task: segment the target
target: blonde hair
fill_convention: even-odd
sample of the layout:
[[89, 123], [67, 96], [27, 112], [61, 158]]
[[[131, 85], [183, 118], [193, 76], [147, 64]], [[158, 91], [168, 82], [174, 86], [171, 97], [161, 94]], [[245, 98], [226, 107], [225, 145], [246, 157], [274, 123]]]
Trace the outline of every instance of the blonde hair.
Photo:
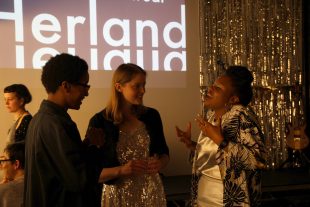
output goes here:
[[[111, 86], [111, 93], [110, 98], [106, 107], [104, 114], [105, 118], [109, 120], [114, 122], [114, 124], [119, 124], [123, 122], [123, 115], [121, 110], [122, 106], [122, 95], [115, 87], [116, 83], [118, 83], [122, 85], [126, 83], [131, 81], [136, 75], [141, 74], [145, 75], [146, 77], [147, 72], [137, 65], [132, 63], [125, 63], [127, 64], [122, 64], [118, 66], [113, 75]], [[134, 112], [138, 115], [144, 111], [145, 106], [134, 106], [133, 108], [133, 112]]]

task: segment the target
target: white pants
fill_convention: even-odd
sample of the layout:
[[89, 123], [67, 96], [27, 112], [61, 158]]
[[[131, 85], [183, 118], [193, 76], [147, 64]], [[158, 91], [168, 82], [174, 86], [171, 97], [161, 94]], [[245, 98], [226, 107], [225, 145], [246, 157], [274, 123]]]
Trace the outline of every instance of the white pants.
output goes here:
[[199, 180], [198, 187], [197, 203], [199, 207], [222, 207], [223, 205], [223, 184], [222, 180], [215, 179], [207, 176], [203, 174]]

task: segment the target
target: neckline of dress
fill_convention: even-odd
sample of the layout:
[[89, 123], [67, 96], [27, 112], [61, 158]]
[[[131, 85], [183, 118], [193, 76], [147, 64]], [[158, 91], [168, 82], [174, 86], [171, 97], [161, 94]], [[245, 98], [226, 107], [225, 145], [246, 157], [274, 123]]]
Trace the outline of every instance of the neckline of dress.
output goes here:
[[19, 121], [20, 119], [30, 113], [27, 111], [25, 111], [19, 115], [17, 119], [14, 119], [14, 121]]
[[128, 136], [133, 136], [134, 135], [139, 131], [144, 128], [145, 128], [145, 125], [142, 125], [137, 127], [133, 130], [131, 131], [133, 132], [128, 132], [121, 130], [119, 130], [119, 132]]

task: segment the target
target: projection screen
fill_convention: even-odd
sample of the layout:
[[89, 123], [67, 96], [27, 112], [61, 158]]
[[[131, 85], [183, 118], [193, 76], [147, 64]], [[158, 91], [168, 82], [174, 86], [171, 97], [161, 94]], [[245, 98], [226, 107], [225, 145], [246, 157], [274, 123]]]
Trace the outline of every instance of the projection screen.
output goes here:
[[148, 87], [163, 88], [181, 88], [186, 86], [186, 47], [185, 24], [185, 0], [52, 0], [0, 0], [0, 29], [1, 33], [0, 44], [0, 75], [2, 70], [7, 74], [20, 74], [31, 79], [32, 74], [41, 69], [44, 64], [50, 57], [63, 52], [79, 56], [88, 62], [92, 79], [92, 87], [102, 88], [109, 87], [112, 71], [120, 64], [130, 62], [135, 63], [146, 69], [149, 75]]

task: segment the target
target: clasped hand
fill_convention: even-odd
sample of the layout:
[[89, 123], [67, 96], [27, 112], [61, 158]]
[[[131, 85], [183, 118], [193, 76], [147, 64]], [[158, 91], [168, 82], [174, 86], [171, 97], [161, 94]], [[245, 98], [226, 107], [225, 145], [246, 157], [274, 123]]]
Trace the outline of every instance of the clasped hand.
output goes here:
[[124, 165], [122, 166], [121, 173], [124, 176], [136, 175], [145, 174], [153, 174], [158, 173], [161, 168], [161, 162], [157, 155], [151, 157], [146, 160], [131, 160]]

